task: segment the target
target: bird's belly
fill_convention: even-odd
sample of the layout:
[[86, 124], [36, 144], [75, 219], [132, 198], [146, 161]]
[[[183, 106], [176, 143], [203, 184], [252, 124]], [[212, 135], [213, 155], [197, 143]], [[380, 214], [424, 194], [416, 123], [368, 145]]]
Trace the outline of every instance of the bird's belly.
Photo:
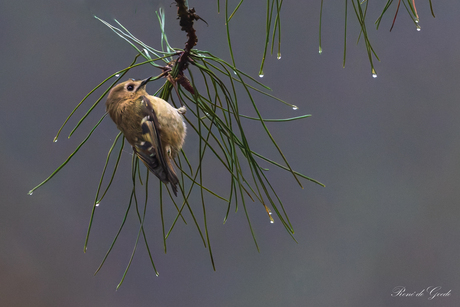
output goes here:
[[185, 138], [186, 131], [185, 124], [182, 117], [177, 110], [168, 104], [168, 107], [164, 108], [158, 108], [156, 111], [158, 119], [160, 126], [160, 134], [162, 142], [165, 146], [171, 148], [171, 153], [173, 157], [180, 151], [183, 145]]

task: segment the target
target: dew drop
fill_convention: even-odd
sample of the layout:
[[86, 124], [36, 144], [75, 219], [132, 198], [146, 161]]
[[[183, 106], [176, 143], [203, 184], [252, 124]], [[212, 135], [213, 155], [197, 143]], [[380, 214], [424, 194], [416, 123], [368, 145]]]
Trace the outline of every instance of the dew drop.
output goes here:
[[28, 192], [28, 195], [33, 195], [33, 191], [32, 190]]
[[235, 71], [232, 72], [236, 75], [237, 75], [237, 72]]
[[94, 205], [96, 205], [97, 208], [100, 204], [100, 202], [98, 202]]
[[155, 274], [158, 278], [159, 274], [157, 271]]
[[274, 222], [274, 220], [272, 220], [269, 222], [273, 224]]
[[372, 73], [372, 77], [375, 78], [377, 78], [377, 74], [374, 68], [372, 68], [371, 73]]
[[417, 31], [421, 31], [421, 29], [420, 25], [417, 24], [417, 28], [416, 29]]
[[281, 58], [281, 53], [278, 53], [277, 58], [279, 61]]
[[56, 136], [53, 140], [54, 144], [55, 143], [59, 140], [58, 139]]
[[120, 75], [121, 74], [116, 74], [115, 76], [117, 79]]
[[418, 25], [419, 22], [419, 18], [416, 18], [415, 21]]
[[319, 47], [319, 54], [322, 54], [322, 49], [323, 48]]
[[147, 49], [143, 49], [143, 51], [148, 59], [151, 59], [151, 57], [148, 50]]
[[259, 74], [260, 79], [261, 78], [265, 77], [264, 76], [263, 72], [262, 74]]
[[292, 108], [294, 110], [298, 110], [298, 107], [295, 105], [293, 105]]

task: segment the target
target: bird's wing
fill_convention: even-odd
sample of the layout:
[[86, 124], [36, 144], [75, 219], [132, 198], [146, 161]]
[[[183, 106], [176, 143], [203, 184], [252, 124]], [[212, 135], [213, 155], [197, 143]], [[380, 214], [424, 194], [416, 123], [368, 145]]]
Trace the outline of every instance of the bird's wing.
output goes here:
[[161, 134], [159, 122], [152, 104], [147, 97], [142, 96], [142, 109], [141, 107], [143, 118], [141, 122], [142, 132], [142, 139], [134, 147], [135, 152], [152, 173], [156, 175], [160, 180], [166, 183], [170, 183], [174, 193], [177, 197], [177, 189], [178, 179], [167, 154], [164, 150], [161, 141]]

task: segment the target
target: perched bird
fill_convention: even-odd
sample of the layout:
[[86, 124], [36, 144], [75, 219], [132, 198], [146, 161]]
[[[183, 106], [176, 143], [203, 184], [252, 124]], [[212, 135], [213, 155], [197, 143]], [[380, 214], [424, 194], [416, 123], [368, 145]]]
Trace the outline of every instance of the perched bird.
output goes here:
[[185, 106], [177, 109], [161, 98], [149, 95], [145, 89], [147, 82], [149, 82], [151, 77], [144, 80], [129, 80], [118, 84], [110, 90], [106, 103], [106, 108], [109, 115], [131, 145], [136, 155], [141, 159], [148, 169], [160, 179], [164, 184], [170, 183], [174, 193], [177, 197], [177, 189], [178, 179], [173, 167], [172, 161], [181, 149], [185, 140], [186, 128], [182, 115], [186, 112]]

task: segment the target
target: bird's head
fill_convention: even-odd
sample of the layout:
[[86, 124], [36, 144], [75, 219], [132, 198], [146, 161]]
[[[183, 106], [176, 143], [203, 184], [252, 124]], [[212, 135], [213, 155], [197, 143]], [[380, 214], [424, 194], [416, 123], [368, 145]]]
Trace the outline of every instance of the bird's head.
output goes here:
[[135, 80], [131, 79], [127, 81], [118, 84], [111, 89], [107, 97], [106, 106], [108, 109], [112, 104], [117, 104], [121, 102], [129, 99], [133, 99], [140, 96], [144, 95], [148, 95], [145, 89], [146, 84], [150, 81], [151, 77], [149, 77], [143, 80]]

